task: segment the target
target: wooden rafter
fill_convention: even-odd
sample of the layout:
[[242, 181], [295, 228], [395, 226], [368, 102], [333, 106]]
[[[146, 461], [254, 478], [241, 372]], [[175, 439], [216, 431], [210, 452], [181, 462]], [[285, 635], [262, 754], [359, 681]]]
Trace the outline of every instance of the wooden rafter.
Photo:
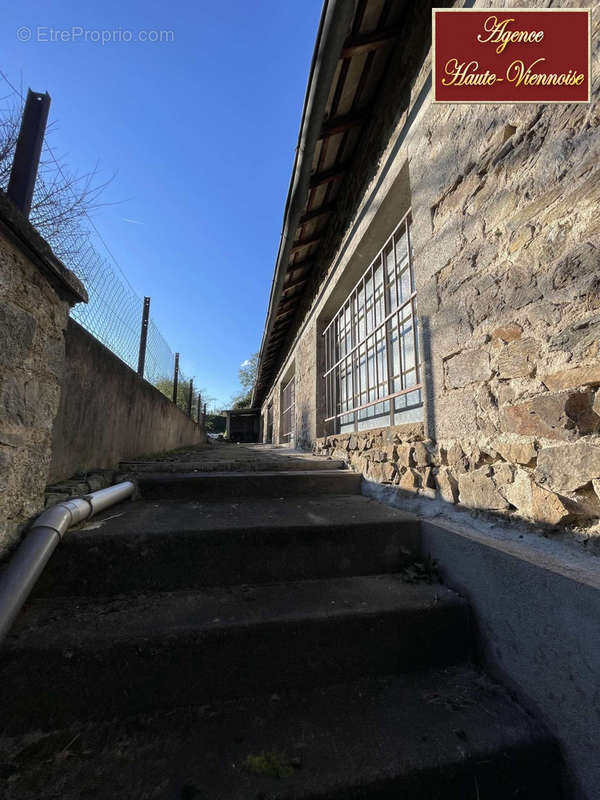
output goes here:
[[291, 310], [286, 311], [276, 314], [275, 319], [277, 320], [282, 319], [288, 316], [293, 313], [293, 309], [289, 309]]
[[303, 286], [307, 281], [307, 279], [300, 279], [289, 284], [283, 287], [282, 294], [287, 294], [288, 292], [295, 291]]
[[302, 270], [303, 271], [312, 268], [314, 261], [312, 257], [308, 257], [296, 262], [291, 263], [288, 265], [287, 272], [289, 273]]
[[293, 298], [283, 299], [280, 303], [278, 307], [278, 311], [282, 311], [292, 307], [297, 304], [297, 297], [291, 297]]
[[398, 37], [402, 30], [398, 28], [389, 28], [391, 29], [349, 37], [346, 41], [342, 50], [341, 58], [350, 58], [359, 54], [368, 52], [381, 47]]
[[305, 224], [310, 221], [332, 213], [335, 207], [333, 203], [321, 206], [315, 209], [312, 209], [306, 212], [300, 217], [299, 224], [300, 226]]
[[304, 248], [317, 243], [321, 240], [323, 235], [321, 231], [317, 233], [303, 239], [299, 239], [295, 241], [292, 245], [290, 252], [291, 255], [295, 253]]
[[362, 124], [365, 119], [365, 111], [338, 116], [328, 120], [322, 126], [319, 138], [323, 139], [346, 131]]
[[310, 188], [312, 189], [324, 184], [329, 183], [345, 174], [347, 167], [347, 163], [343, 163], [332, 168], [313, 174], [310, 180]]

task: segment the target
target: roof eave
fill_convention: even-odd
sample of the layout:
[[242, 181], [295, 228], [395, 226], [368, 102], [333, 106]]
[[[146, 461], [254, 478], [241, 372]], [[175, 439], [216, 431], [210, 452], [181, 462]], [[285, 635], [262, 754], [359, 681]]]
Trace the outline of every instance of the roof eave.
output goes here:
[[338, 61], [355, 13], [355, 4], [344, 0], [325, 0], [322, 11], [309, 74], [295, 156], [285, 207], [283, 225], [271, 288], [267, 315], [260, 348], [256, 382], [252, 397], [252, 406], [261, 405], [263, 388], [260, 384], [261, 371], [265, 349], [275, 321], [275, 315], [281, 296], [291, 249], [299, 219], [304, 210], [310, 179], [313, 158]]

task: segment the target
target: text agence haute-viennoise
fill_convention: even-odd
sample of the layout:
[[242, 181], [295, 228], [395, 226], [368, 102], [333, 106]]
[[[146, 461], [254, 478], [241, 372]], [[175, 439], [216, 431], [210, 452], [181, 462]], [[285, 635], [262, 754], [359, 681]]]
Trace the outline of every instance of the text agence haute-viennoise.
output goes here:
[[[546, 61], [543, 56], [527, 64], [521, 59], [516, 59], [507, 67], [503, 77], [488, 69], [482, 72], [476, 59], [467, 62], [452, 58], [447, 61], [444, 68], [446, 76], [441, 81], [444, 86], [489, 86], [505, 81], [518, 86], [580, 86], [585, 79], [585, 74], [572, 68], [565, 72], [544, 72], [538, 65]], [[480, 34], [476, 37], [479, 42], [497, 44], [496, 53], [501, 54], [510, 43], [540, 43], [544, 37], [544, 31], [526, 31], [510, 30], [508, 26], [515, 19], [509, 18], [499, 21], [495, 14], [485, 19], [484, 28], [485, 34]]]

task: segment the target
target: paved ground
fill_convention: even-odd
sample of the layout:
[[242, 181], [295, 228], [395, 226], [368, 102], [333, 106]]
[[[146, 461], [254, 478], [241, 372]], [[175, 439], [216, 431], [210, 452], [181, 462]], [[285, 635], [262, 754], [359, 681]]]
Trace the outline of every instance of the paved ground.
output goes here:
[[256, 471], [272, 469], [290, 470], [299, 469], [304, 470], [326, 466], [330, 468], [343, 466], [342, 462], [287, 447], [262, 444], [234, 444], [216, 441], [210, 441], [206, 444], [153, 455], [121, 463], [121, 470], [126, 471], [132, 470], [139, 471], [153, 470], [174, 471], [186, 470], [213, 471], [248, 470]]

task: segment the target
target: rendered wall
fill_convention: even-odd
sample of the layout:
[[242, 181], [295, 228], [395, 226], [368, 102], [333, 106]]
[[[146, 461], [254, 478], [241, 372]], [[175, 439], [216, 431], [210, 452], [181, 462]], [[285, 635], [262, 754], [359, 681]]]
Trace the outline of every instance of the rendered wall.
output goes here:
[[138, 456], [205, 442], [205, 432], [160, 392], [147, 382], [140, 379], [136, 373], [70, 318], [66, 333], [66, 365], [61, 399], [53, 431], [52, 458], [49, 480], [57, 481], [100, 468], [114, 467], [120, 461]]
[[514, 690], [530, 711], [543, 721], [559, 743], [566, 765], [566, 797], [579, 800], [597, 800], [600, 796], [600, 760], [598, 756], [598, 742], [600, 734], [600, 700], [598, 696], [598, 676], [600, 669], [600, 578], [590, 559], [568, 547], [539, 537], [523, 539], [509, 530], [482, 533], [469, 527], [424, 520], [421, 524], [421, 546], [423, 555], [432, 557], [440, 563], [444, 582], [467, 598], [472, 608], [483, 660], [494, 675]]

